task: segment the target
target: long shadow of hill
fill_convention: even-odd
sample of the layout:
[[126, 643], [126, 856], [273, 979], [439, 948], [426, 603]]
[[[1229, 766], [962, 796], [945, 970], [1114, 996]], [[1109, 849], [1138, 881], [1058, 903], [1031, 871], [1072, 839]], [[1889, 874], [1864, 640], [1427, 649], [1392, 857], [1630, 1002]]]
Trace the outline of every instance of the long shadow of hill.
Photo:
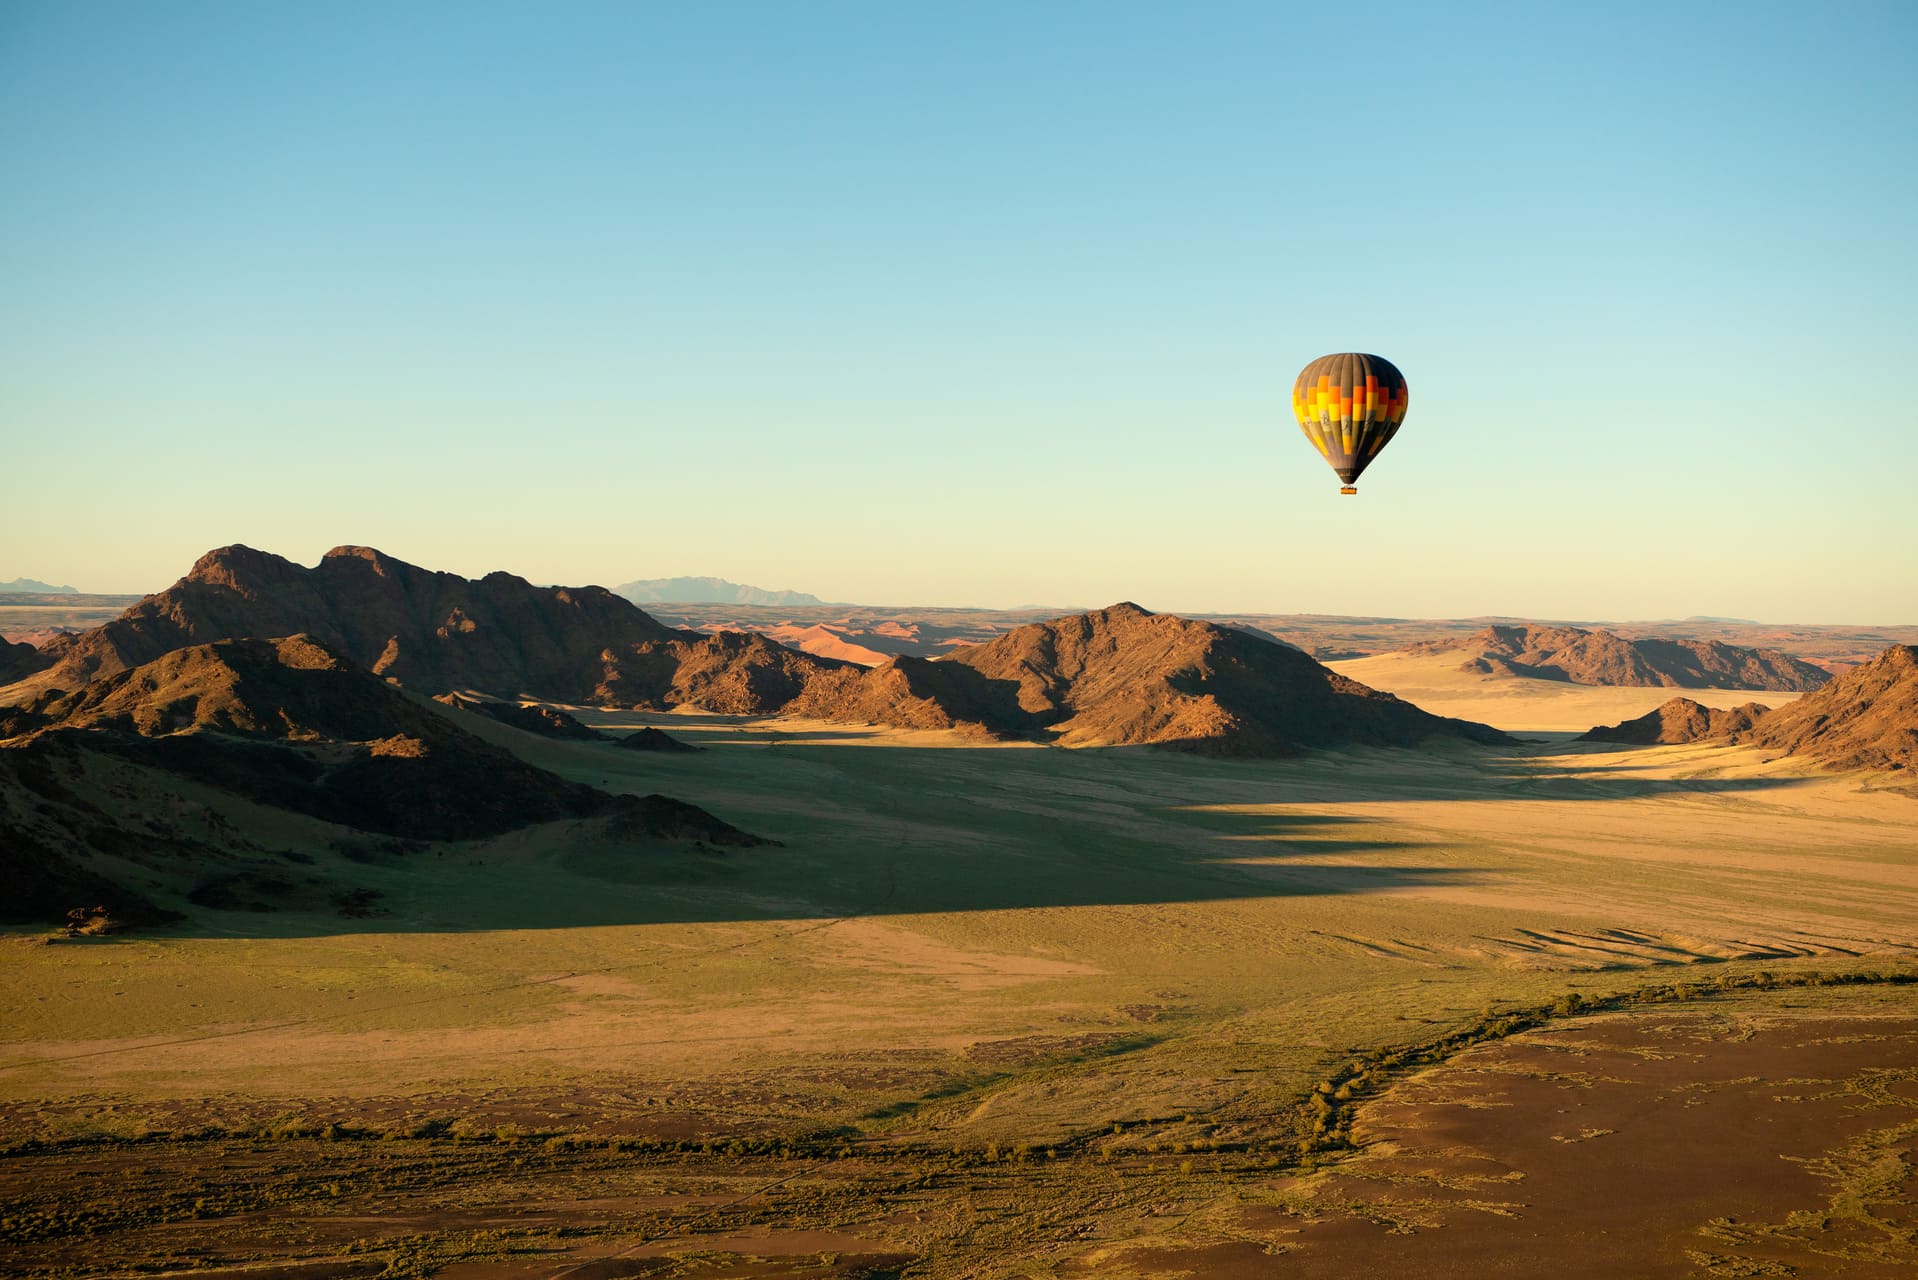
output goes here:
[[[741, 850], [688, 843], [623, 844], [563, 823], [536, 827], [490, 842], [425, 848], [363, 846], [350, 858], [294, 849], [269, 870], [280, 883], [315, 885], [277, 911], [195, 909], [167, 932], [187, 936], [306, 936], [364, 932], [431, 932], [685, 923], [789, 921], [802, 928], [849, 917], [1106, 907], [1347, 895], [1476, 883], [1487, 870], [1418, 858], [1420, 845], [1365, 817], [1312, 812], [1313, 806], [1408, 802], [1613, 801], [1676, 793], [1743, 794], [1800, 786], [1799, 777], [1674, 779], [1621, 776], [1621, 768], [1473, 747], [1435, 754], [1388, 750], [1323, 754], [1292, 761], [1217, 761], [1146, 748], [1066, 750], [809, 746], [803, 740], [728, 746], [686, 757], [635, 756], [612, 745], [554, 747], [552, 756], [577, 780], [684, 796], [782, 845]], [[249, 870], [201, 866], [181, 872], [185, 883]], [[338, 915], [324, 904], [342, 898], [359, 914]]]
[[866, 839], [849, 846], [824, 824], [810, 833], [783, 830], [781, 848], [565, 846], [561, 836], [542, 849], [543, 832], [522, 833], [520, 849], [477, 848], [457, 855], [413, 850], [339, 869], [341, 875], [377, 892], [380, 914], [350, 918], [318, 912], [197, 911], [166, 931], [177, 936], [307, 936], [359, 932], [442, 932], [789, 920], [800, 928], [856, 917], [1088, 908], [1356, 894], [1473, 882], [1480, 873], [1469, 868], [1392, 860], [1416, 843], [1336, 834], [1351, 819], [1204, 814], [1200, 820], [1169, 812], [1156, 816], [1175, 835], [1165, 839], [1120, 837], [1062, 819], [1036, 828], [1022, 843], [946, 844], [919, 818], [902, 819], [895, 838]]

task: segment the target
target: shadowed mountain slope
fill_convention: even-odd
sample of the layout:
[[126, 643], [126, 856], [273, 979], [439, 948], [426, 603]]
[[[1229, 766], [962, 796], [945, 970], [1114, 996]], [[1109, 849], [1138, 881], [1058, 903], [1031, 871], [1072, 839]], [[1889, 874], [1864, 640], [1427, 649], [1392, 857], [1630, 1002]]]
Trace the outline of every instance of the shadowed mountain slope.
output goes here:
[[1510, 740], [1487, 726], [1435, 717], [1409, 704], [1335, 674], [1296, 649], [1235, 629], [1149, 612], [1129, 603], [1017, 629], [987, 644], [960, 649], [938, 662], [901, 656], [869, 672], [846, 673], [816, 682], [790, 711], [830, 719], [856, 719], [914, 728], [954, 728], [1005, 734], [1051, 731], [1063, 745], [1159, 745], [1229, 755], [1272, 755], [1340, 745], [1407, 746], [1437, 735], [1490, 743]]
[[508, 697], [524, 693], [548, 700], [574, 702], [617, 700], [636, 705], [692, 704], [716, 711], [762, 713], [775, 710], [807, 676], [842, 664], [781, 649], [762, 637], [712, 636], [673, 631], [602, 587], [541, 588], [505, 572], [475, 580], [423, 569], [364, 547], [336, 547], [312, 570], [240, 545], [209, 552], [180, 581], [92, 631], [51, 640], [40, 652], [54, 664], [38, 680], [68, 690], [191, 644], [246, 637], [307, 633], [369, 670], [425, 692], [477, 689]]
[[1748, 730], [1734, 734], [1732, 741], [1780, 750], [1787, 754], [1804, 756], [1837, 768], [1903, 770], [1918, 766], [1918, 646], [1894, 645], [1874, 660], [1832, 680], [1826, 687], [1764, 716]]
[[143, 880], [171, 881], [187, 899], [219, 907], [227, 898], [191, 899], [210, 875], [243, 876], [255, 901], [267, 884], [293, 884], [285, 856], [271, 856], [269, 847], [300, 831], [299, 846], [324, 849], [371, 835], [422, 841], [477, 840], [548, 822], [578, 822], [583, 838], [621, 842], [690, 840], [747, 846], [759, 841], [703, 811], [666, 797], [616, 796], [561, 778], [467, 732], [431, 703], [409, 695], [307, 636], [226, 641], [180, 649], [67, 694], [45, 696], [32, 711], [28, 734], [0, 745], [0, 874], [31, 889], [8, 903], [0, 919], [52, 921], [48, 911], [103, 902], [137, 921], [167, 914], [127, 885]]
[[1709, 708], [1691, 699], [1680, 697], [1670, 700], [1643, 716], [1610, 726], [1598, 726], [1583, 734], [1579, 740], [1643, 745], [1688, 743], [1707, 738], [1724, 736], [1749, 729], [1770, 709], [1755, 702], [1728, 709]]
[[1469, 637], [1428, 642], [1402, 651], [1411, 654], [1463, 654], [1461, 670], [1557, 680], [1578, 684], [1640, 687], [1741, 688], [1803, 692], [1821, 687], [1831, 677], [1823, 669], [1779, 651], [1750, 649], [1711, 640], [1627, 639], [1603, 630], [1529, 625], [1494, 625]]
[[32, 644], [16, 643], [0, 637], [0, 685], [23, 679], [51, 665], [51, 661]]

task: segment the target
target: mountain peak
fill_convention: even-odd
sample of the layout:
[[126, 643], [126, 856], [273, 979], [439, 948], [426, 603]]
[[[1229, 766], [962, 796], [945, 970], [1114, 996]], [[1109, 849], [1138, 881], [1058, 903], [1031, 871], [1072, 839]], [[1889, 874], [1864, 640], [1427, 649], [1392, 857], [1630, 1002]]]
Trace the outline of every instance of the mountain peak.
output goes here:
[[255, 587], [272, 585], [296, 579], [304, 570], [280, 556], [237, 543], [214, 549], [201, 556], [190, 569], [182, 582], [228, 587], [244, 592]]

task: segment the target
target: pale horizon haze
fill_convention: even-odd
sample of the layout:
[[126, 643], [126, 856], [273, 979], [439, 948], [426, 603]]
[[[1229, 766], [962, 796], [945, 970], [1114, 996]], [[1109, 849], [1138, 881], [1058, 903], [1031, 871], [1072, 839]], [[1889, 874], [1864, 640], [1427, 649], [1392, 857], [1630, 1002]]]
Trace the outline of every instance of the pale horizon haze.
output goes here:
[[[577, 584], [702, 574], [856, 603], [978, 606], [1139, 604], [1164, 611], [1918, 623], [1918, 401], [1910, 391], [1918, 326], [1918, 8], [1908, 3], [1294, 6], [1267, 3], [886, 5], [6, 3], [0, 14], [0, 573], [112, 593], [161, 590], [210, 548], [239, 541], [311, 565], [331, 545], [361, 543], [435, 569]], [[1411, 406], [1400, 434], [1347, 498], [1290, 417], [1291, 380], [1312, 357], [1345, 349], [1381, 353], [1406, 373]]]

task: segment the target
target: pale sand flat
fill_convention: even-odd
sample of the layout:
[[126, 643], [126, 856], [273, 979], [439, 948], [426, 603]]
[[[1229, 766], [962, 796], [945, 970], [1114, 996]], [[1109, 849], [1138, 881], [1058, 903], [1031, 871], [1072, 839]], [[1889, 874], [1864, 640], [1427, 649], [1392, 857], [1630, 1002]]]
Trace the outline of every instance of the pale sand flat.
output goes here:
[[1576, 733], [1642, 716], [1675, 697], [1685, 697], [1712, 708], [1726, 708], [1754, 701], [1775, 709], [1799, 698], [1799, 693], [1765, 690], [1695, 689], [1656, 687], [1593, 686], [1504, 675], [1489, 675], [1459, 670], [1465, 655], [1450, 652], [1436, 655], [1389, 654], [1326, 664], [1333, 670], [1376, 689], [1393, 694], [1434, 714], [1482, 722], [1507, 731]]

